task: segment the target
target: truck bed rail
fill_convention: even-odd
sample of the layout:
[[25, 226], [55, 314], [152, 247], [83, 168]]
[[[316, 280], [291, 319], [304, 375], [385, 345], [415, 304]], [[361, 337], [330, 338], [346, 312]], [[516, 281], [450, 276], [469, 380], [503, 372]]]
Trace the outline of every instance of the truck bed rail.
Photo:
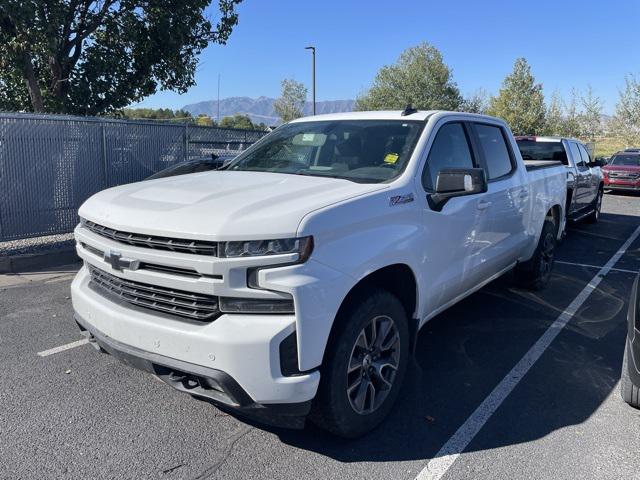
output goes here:
[[531, 171], [541, 169], [554, 167], [563, 165], [562, 162], [553, 160], [524, 160], [527, 171]]

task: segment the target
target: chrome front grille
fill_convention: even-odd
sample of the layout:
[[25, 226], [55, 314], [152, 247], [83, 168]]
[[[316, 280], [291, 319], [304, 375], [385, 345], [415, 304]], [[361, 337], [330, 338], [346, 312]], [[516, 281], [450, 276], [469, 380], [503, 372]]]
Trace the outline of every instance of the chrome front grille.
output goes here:
[[613, 171], [611, 171], [607, 173], [609, 177], [624, 180], [635, 180], [639, 178], [640, 178], [640, 174], [631, 172]]
[[82, 218], [82, 225], [89, 230], [98, 235], [122, 243], [135, 246], [154, 249], [213, 256], [217, 256], [218, 250], [216, 242], [200, 241], [163, 237], [121, 231], [100, 225]]
[[[194, 269], [171, 266], [156, 264], [145, 262], [138, 262], [136, 270], [144, 270], [168, 274], [184, 276], [194, 278], [201, 278], [206, 276], [210, 278], [222, 279], [222, 275], [204, 275], [199, 273]], [[81, 241], [80, 244], [84, 249], [101, 258], [104, 258], [105, 254], [102, 250], [91, 246]]]
[[87, 265], [90, 273], [91, 283], [99, 292], [116, 297], [125, 302], [141, 307], [199, 321], [211, 321], [219, 315], [218, 297], [214, 296], [166, 288], [116, 277], [91, 265]]

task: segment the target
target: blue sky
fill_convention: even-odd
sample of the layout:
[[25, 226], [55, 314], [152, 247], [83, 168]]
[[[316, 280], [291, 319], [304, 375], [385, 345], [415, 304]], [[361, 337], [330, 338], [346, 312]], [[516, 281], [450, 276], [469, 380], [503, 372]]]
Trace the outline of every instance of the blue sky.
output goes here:
[[278, 96], [282, 78], [293, 78], [311, 86], [310, 52], [303, 50], [306, 45], [317, 46], [317, 99], [325, 100], [354, 98], [368, 87], [380, 67], [395, 62], [402, 50], [426, 41], [440, 49], [461, 91], [466, 95], [481, 87], [496, 94], [504, 76], [510, 72], [516, 57], [525, 56], [548, 98], [556, 90], [565, 98], [573, 87], [584, 89], [589, 84], [604, 101], [606, 113], [612, 113], [626, 73], [640, 74], [640, 54], [637, 24], [640, 20], [640, 3], [636, 0], [580, 1], [501, 1], [495, 0], [455, 1], [303, 0], [246, 0], [238, 7], [239, 23], [226, 46], [211, 45], [202, 53], [196, 76], [197, 85], [181, 96], [172, 92], [160, 92], [144, 100], [140, 106], [179, 108], [186, 104], [216, 98], [217, 78], [221, 74], [221, 98], [233, 96]]

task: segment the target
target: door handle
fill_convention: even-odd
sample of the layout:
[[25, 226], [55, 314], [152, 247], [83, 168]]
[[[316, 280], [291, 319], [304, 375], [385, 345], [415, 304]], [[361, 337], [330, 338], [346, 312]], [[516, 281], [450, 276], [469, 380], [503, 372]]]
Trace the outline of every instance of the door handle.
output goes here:
[[519, 194], [519, 198], [521, 199], [525, 199], [529, 197], [529, 192], [526, 190], [522, 190]]
[[484, 210], [491, 206], [492, 202], [488, 201], [480, 200], [477, 205], [477, 208], [480, 210]]

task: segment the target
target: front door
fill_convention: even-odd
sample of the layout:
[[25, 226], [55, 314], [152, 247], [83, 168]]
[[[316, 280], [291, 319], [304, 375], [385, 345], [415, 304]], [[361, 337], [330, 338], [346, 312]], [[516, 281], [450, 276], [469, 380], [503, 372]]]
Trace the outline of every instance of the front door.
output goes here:
[[476, 240], [478, 222], [484, 213], [482, 202], [483, 194], [457, 197], [449, 200], [440, 211], [435, 211], [430, 208], [426, 199], [429, 194], [434, 192], [438, 172], [443, 169], [452, 168], [472, 168], [478, 166], [469, 139], [469, 132], [464, 122], [448, 122], [435, 129], [435, 136], [422, 173], [421, 182], [425, 194], [421, 195], [423, 204], [424, 254], [422, 261], [422, 274], [425, 279], [427, 311], [432, 312], [446, 305], [472, 287], [474, 278], [472, 253]]

